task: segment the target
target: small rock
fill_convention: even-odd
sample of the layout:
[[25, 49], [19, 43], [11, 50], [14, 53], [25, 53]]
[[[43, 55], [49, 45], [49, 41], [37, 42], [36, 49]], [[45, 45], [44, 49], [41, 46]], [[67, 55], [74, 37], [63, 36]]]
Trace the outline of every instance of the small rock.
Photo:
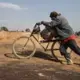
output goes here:
[[45, 76], [43, 73], [38, 73], [38, 75], [42, 77]]

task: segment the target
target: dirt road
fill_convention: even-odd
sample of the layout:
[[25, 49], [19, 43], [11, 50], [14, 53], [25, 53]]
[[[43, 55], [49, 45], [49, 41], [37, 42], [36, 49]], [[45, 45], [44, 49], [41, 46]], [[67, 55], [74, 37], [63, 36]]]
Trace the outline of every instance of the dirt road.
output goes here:
[[[61, 55], [57, 53], [59, 58], [63, 60], [64, 64], [60, 64], [59, 62], [56, 62], [54, 58], [53, 59], [51, 55], [50, 54], [52, 53], [48, 52], [48, 53], [41, 52], [42, 50], [36, 52], [36, 54], [30, 59], [16, 59], [14, 55], [12, 53], [12, 43], [16, 37], [16, 36], [18, 37], [22, 34], [24, 33], [18, 32], [2, 32], [0, 36], [0, 80], [80, 80], [80, 57], [73, 53], [71, 54], [72, 58], [72, 59], [74, 62], [74, 64], [72, 65], [66, 65], [65, 59], [64, 58], [60, 56]], [[80, 45], [80, 40], [79, 42], [78, 40], [79, 44], [77, 45]], [[1, 35], [3, 34], [5, 33], [5, 35]]]
[[55, 62], [55, 60], [53, 59], [50, 58], [52, 57], [48, 54], [46, 54], [42, 52], [37, 52], [34, 56], [34, 57], [28, 60], [26, 59], [17, 59], [13, 56], [15, 55], [12, 55], [12, 44], [2, 43], [0, 45], [0, 80], [65, 80], [63, 79], [68, 80], [80, 80], [80, 58], [77, 57], [73, 58], [75, 63], [72, 65], [60, 64], [59, 62]]

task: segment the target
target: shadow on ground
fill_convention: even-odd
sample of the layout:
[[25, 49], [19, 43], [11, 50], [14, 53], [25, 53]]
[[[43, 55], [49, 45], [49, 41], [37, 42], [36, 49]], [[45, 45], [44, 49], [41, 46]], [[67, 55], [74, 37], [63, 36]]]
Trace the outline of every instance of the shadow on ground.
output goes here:
[[55, 61], [56, 62], [60, 62], [58, 61], [51, 55], [40, 51], [36, 51], [36, 54], [35, 52], [34, 57], [40, 58], [46, 60]]
[[[52, 55], [48, 54], [45, 53], [40, 51], [36, 51], [36, 54], [35, 52], [34, 56], [31, 57], [43, 59], [46, 60], [48, 60], [56, 62], [60, 62], [56, 60]], [[13, 53], [6, 53], [3, 55], [9, 58], [13, 58], [16, 59], [16, 58]], [[26, 56], [26, 55], [27, 54], [23, 55]]]

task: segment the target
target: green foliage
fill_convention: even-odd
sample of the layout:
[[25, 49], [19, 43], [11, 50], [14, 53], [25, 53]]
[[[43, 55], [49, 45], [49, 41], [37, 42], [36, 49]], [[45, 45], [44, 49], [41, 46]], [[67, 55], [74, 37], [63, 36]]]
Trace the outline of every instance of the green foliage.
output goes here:
[[2, 30], [7, 31], [8, 31], [8, 28], [4, 26], [3, 25], [0, 29], [2, 32]]
[[30, 32], [30, 29], [28, 28], [24, 30], [27, 32]]

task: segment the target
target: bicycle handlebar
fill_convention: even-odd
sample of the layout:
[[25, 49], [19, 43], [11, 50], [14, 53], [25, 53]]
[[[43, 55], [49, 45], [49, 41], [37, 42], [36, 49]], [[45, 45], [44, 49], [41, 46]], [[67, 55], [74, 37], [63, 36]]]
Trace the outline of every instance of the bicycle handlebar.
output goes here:
[[37, 29], [40, 30], [40, 25], [42, 24], [35, 24], [32, 31], [31, 36]]
[[35, 24], [34, 28], [33, 29], [37, 27], [38, 26], [39, 28], [41, 24]]

